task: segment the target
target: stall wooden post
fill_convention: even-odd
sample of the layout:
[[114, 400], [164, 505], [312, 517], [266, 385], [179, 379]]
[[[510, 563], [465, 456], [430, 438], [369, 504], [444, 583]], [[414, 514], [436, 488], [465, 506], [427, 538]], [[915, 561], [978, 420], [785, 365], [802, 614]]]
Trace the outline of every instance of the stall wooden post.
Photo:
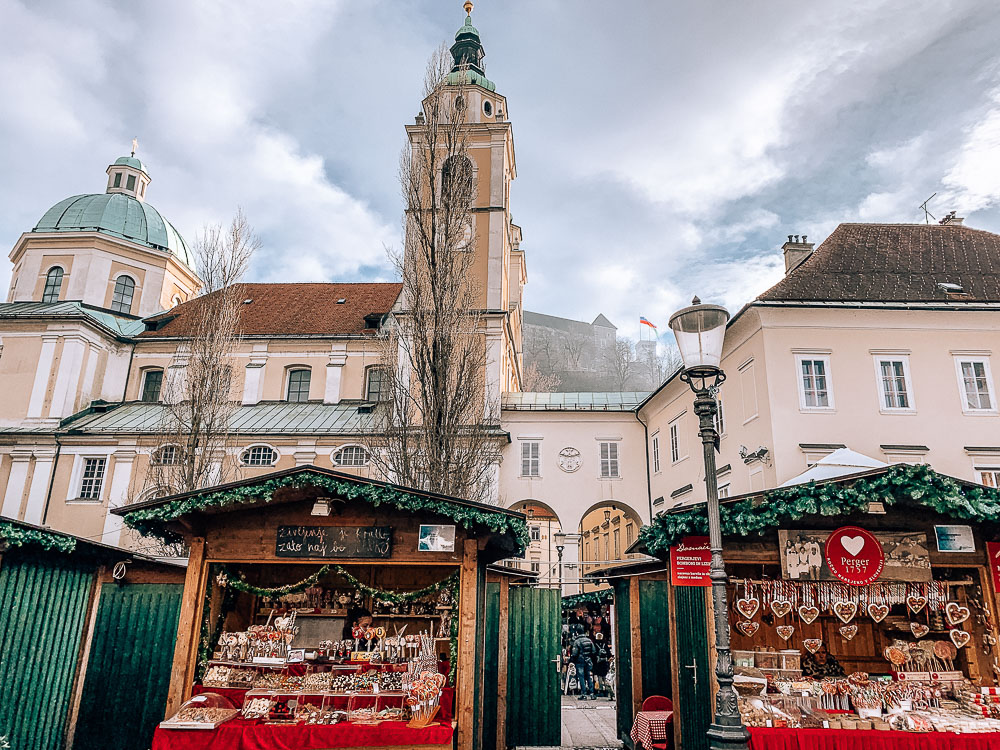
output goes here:
[[207, 568], [205, 562], [205, 538], [195, 537], [190, 540], [190, 553], [184, 587], [183, 600], [179, 617], [176, 643], [166, 707], [166, 717], [173, 716], [189, 696], [193, 682], [198, 656], [198, 648], [201, 632], [200, 621], [202, 615], [206, 574]]
[[496, 747], [501, 750], [507, 747], [506, 736], [507, 710], [507, 688], [508, 672], [507, 668], [508, 652], [509, 602], [509, 579], [505, 576], [501, 576], [499, 586], [499, 603], [498, 666], [497, 735]]
[[456, 695], [457, 705], [456, 718], [458, 723], [457, 730], [457, 749], [462, 750], [471, 750], [474, 743], [473, 719], [475, 690], [474, 686], [476, 647], [476, 615], [478, 598], [477, 585], [477, 567], [478, 547], [476, 539], [470, 538], [464, 541], [460, 578], [459, 633]]
[[[633, 665], [642, 665], [641, 634], [641, 622], [639, 592], [639, 580], [636, 576], [629, 579], [630, 624], [631, 638], [631, 652]], [[642, 667], [632, 669], [632, 711], [633, 717], [641, 708], [643, 699], [642, 690]]]

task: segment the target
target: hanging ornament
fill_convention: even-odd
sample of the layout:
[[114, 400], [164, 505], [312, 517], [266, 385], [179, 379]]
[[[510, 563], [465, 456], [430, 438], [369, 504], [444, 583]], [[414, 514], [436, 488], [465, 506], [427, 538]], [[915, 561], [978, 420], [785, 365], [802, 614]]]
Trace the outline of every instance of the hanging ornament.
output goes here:
[[802, 621], [807, 624], [810, 624], [816, 620], [820, 613], [820, 610], [815, 606], [800, 605], [798, 608], [798, 613]]
[[945, 608], [945, 614], [949, 624], [953, 626], [957, 625], [967, 620], [970, 616], [970, 608], [962, 606], [955, 602], [948, 602]]
[[786, 599], [775, 599], [771, 601], [770, 606], [771, 610], [778, 619], [789, 614], [792, 609], [792, 603]]
[[755, 621], [740, 621], [736, 623], [736, 628], [744, 635], [749, 638], [752, 638], [756, 633], [760, 627], [760, 623]]
[[889, 612], [889, 605], [878, 603], [876, 604], [868, 604], [868, 614], [874, 622], [879, 623], [883, 621]]
[[228, 577], [225, 571], [220, 571], [216, 577], [216, 581], [219, 587], [224, 588], [228, 585]]
[[854, 638], [858, 631], [858, 624], [851, 624], [849, 625], [844, 625], [839, 628], [840, 634], [848, 641]]
[[914, 614], [918, 613], [927, 605], [928, 597], [921, 595], [909, 595], [906, 599], [906, 605]]
[[909, 626], [912, 633], [918, 639], [923, 637], [928, 634], [929, 630], [928, 626], [922, 623], [910, 622]]
[[803, 640], [803, 645], [810, 653], [815, 654], [822, 646], [823, 641], [819, 638], [811, 638]]
[[794, 626], [788, 625], [780, 625], [775, 628], [777, 633], [783, 640], [788, 641], [793, 634], [795, 629]]
[[759, 600], [755, 598], [745, 597], [736, 601], [735, 605], [739, 613], [743, 615], [748, 620], [754, 617], [754, 615], [758, 612], [760, 605]]
[[856, 615], [858, 606], [856, 602], [839, 601], [833, 604], [833, 610], [835, 615], [845, 624], [850, 622]]
[[967, 645], [971, 639], [971, 633], [958, 629], [952, 629], [949, 634], [951, 640], [957, 648], [961, 648]]

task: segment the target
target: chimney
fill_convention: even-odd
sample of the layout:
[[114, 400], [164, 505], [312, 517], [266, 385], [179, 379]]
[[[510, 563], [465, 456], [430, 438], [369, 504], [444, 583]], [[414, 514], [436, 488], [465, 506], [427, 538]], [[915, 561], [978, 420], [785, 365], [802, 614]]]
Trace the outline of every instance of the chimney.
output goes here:
[[785, 263], [785, 270], [787, 275], [811, 255], [814, 247], [814, 243], [808, 243], [806, 235], [788, 235], [788, 240], [782, 247]]
[[944, 217], [939, 221], [939, 225], [962, 225], [964, 221], [964, 217], [956, 217], [956, 211], [951, 211]]

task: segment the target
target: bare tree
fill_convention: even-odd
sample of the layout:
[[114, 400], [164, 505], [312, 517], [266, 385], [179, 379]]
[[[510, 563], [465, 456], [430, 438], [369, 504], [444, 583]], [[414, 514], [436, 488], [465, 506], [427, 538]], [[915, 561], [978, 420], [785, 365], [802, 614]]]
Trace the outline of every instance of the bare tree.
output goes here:
[[491, 475], [500, 451], [494, 433], [485, 422], [499, 423], [499, 405], [486, 393], [484, 377], [489, 363], [473, 265], [475, 241], [472, 209], [475, 197], [472, 163], [468, 155], [467, 90], [451, 73], [451, 58], [444, 46], [431, 57], [425, 79], [424, 111], [410, 132], [411, 142], [401, 155], [399, 175], [405, 205], [403, 253], [391, 254], [403, 283], [400, 308], [390, 315], [381, 330], [387, 403], [379, 410], [373, 459], [394, 482], [481, 501], [492, 496]]
[[205, 227], [195, 246], [197, 272], [204, 283], [200, 296], [180, 306], [177, 311], [185, 340], [177, 350], [162, 389], [164, 407], [144, 487], [177, 492], [191, 491], [225, 480], [228, 470], [224, 456], [236, 439], [230, 429], [230, 418], [240, 403], [233, 398], [231, 356], [240, 339], [239, 314], [242, 297], [240, 283], [260, 242], [240, 209], [227, 229], [219, 225]]
[[535, 362], [532, 362], [525, 367], [523, 378], [524, 382], [524, 390], [530, 392], [555, 392], [561, 383], [559, 376], [553, 372], [543, 372]]
[[624, 391], [634, 372], [636, 364], [634, 343], [626, 338], [619, 338], [613, 344], [606, 347], [602, 354], [604, 370], [611, 384], [619, 391]]

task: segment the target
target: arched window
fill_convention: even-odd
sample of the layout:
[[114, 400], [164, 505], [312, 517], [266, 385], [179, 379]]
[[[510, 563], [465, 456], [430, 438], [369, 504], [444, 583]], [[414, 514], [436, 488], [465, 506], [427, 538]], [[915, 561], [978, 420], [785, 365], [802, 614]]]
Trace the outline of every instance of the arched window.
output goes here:
[[277, 460], [278, 456], [276, 451], [268, 446], [264, 445], [251, 446], [251, 447], [244, 451], [241, 457], [241, 462], [246, 466], [273, 466]]
[[169, 444], [161, 447], [152, 453], [151, 462], [156, 465], [167, 466], [173, 466], [181, 464], [182, 452], [178, 445]]
[[151, 403], [155, 403], [160, 401], [163, 377], [163, 369], [149, 369], [144, 371], [142, 384], [141, 401]]
[[388, 391], [384, 370], [379, 367], [372, 367], [368, 369], [366, 388], [366, 399], [369, 401], [381, 401], [388, 398]]
[[113, 311], [124, 313], [130, 313], [135, 289], [135, 281], [130, 277], [126, 275], [120, 275], [115, 284], [111, 305]]
[[471, 161], [467, 156], [457, 155], [448, 158], [445, 162], [442, 169], [442, 202], [446, 205], [450, 203], [460, 206], [468, 204], [472, 200], [473, 166]]
[[357, 445], [349, 445], [335, 451], [332, 457], [333, 462], [335, 466], [350, 467], [360, 467], [369, 465], [370, 456], [368, 452], [363, 446]]
[[308, 369], [293, 369], [289, 371], [286, 396], [286, 400], [290, 402], [304, 402], [309, 400], [309, 396], [311, 377], [311, 371]]
[[54, 266], [48, 272], [42, 298], [42, 302], [50, 303], [58, 301], [64, 274], [64, 270], [59, 266]]

